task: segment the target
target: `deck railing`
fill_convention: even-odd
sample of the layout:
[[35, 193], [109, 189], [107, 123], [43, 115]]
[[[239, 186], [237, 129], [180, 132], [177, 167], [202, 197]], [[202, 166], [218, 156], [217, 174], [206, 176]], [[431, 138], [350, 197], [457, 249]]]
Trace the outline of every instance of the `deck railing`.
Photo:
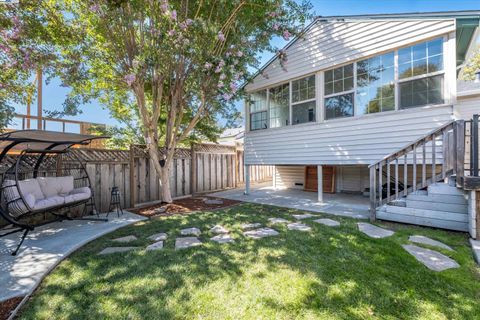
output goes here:
[[458, 120], [449, 122], [393, 153], [370, 165], [370, 200], [371, 220], [375, 220], [377, 208], [392, 201], [429, 185], [443, 180], [451, 175], [456, 175], [457, 184], [463, 181], [465, 170], [465, 120]]

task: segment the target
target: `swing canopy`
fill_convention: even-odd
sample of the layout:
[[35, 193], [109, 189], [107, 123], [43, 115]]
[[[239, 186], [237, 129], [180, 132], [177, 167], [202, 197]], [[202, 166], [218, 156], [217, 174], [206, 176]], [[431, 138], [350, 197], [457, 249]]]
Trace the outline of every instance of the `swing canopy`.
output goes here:
[[27, 218], [38, 213], [44, 214], [49, 213], [58, 220], [71, 219], [67, 214], [71, 208], [83, 205], [85, 214], [89, 205], [91, 210], [96, 212], [91, 182], [84, 165], [70, 147], [77, 145], [87, 145], [93, 140], [108, 137], [81, 134], [34, 130], [22, 130], [0, 134], [0, 216], [19, 229], [15, 231], [25, 231], [24, 236], [36, 226]]

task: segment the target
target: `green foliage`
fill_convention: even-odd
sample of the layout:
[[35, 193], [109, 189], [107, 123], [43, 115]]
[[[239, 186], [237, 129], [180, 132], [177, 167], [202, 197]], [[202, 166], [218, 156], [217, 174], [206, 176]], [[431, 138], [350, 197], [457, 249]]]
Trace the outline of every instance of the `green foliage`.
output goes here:
[[[279, 224], [272, 227], [280, 232], [278, 236], [259, 239], [250, 239], [243, 236], [242, 223], [258, 223], [269, 225], [268, 218], [279, 217], [290, 220], [297, 210], [251, 204], [244, 204], [219, 211], [156, 218], [120, 229], [90, 243], [70, 256], [48, 275], [20, 313], [19, 319], [330, 319], [478, 319], [480, 308], [478, 301], [480, 295], [479, 268], [474, 262], [466, 234], [435, 229], [389, 223], [388, 228], [394, 228], [395, 235], [382, 239], [372, 239], [359, 231], [356, 219], [335, 217], [342, 225], [333, 228], [315, 223], [310, 220], [303, 221], [313, 228], [310, 232], [292, 231]], [[461, 264], [459, 268], [438, 272], [430, 271], [401, 247], [411, 235], [423, 235], [441, 241], [454, 248], [454, 252], [438, 249]], [[202, 245], [194, 248], [174, 250], [175, 239], [180, 236], [180, 230], [188, 226], [200, 227]], [[99, 256], [98, 252], [108, 246], [119, 246], [111, 239], [134, 234], [139, 239], [125, 246], [137, 246], [142, 248], [131, 252]], [[218, 223], [229, 229], [235, 242], [227, 244], [217, 244], [209, 239], [214, 235], [208, 230]], [[145, 247], [152, 243], [146, 238], [160, 231], [169, 235], [162, 250], [146, 252]]]
[[462, 79], [465, 80], [474, 80], [475, 78], [475, 73], [480, 70], [480, 48], [477, 48], [477, 49], [470, 59], [467, 62], [465, 66], [462, 71]]

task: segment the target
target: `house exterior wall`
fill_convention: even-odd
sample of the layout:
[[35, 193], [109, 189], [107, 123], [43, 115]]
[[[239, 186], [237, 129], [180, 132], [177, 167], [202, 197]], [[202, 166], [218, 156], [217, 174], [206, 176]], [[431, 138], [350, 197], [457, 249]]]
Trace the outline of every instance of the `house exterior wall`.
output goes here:
[[[327, 121], [320, 123], [311, 123], [257, 131], [248, 133], [245, 140], [245, 164], [297, 165], [332, 164], [330, 165], [363, 164], [367, 165], [399, 149], [423, 135], [453, 119], [453, 106], [442, 106], [440, 107], [428, 107], [374, 114], [364, 116]], [[431, 157], [427, 152], [427, 158]]]
[[454, 115], [456, 119], [461, 119], [470, 120], [474, 114], [480, 114], [480, 92], [479, 94], [463, 97], [459, 97], [454, 107]]
[[279, 189], [287, 188], [300, 189], [304, 189], [304, 166], [275, 166], [275, 187]]

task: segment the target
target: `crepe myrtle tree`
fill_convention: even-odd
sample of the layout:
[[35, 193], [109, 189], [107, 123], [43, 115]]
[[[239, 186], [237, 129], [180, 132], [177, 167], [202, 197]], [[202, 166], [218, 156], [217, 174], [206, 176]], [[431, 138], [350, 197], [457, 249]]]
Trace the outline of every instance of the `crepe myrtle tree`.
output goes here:
[[290, 0], [135, 0], [62, 0], [62, 11], [66, 12], [68, 27], [73, 30], [72, 45], [61, 47], [68, 72], [60, 73], [64, 82], [73, 88], [71, 98], [89, 95], [98, 99], [114, 112], [132, 112], [138, 116], [144, 141], [161, 181], [162, 201], [172, 202], [169, 181], [170, 169], [176, 147], [207, 123], [213, 124], [219, 115], [226, 117], [233, 111], [233, 99], [239, 95], [238, 88], [249, 76], [249, 70], [259, 65], [258, 52], [276, 49], [269, 44], [272, 36], [279, 36], [287, 40], [298, 33], [305, 21], [311, 18], [309, 14], [311, 7], [309, 3]]

